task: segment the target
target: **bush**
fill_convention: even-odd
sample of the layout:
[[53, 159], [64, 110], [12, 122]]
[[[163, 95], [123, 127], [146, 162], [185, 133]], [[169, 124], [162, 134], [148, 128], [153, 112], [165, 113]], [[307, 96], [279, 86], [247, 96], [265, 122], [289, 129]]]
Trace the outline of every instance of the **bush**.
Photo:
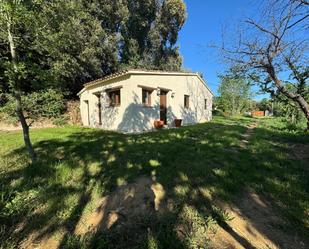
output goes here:
[[17, 115], [13, 116], [11, 116], [4, 112], [0, 109], [0, 119], [1, 121], [5, 121], [5, 123], [10, 124], [17, 124], [18, 120], [18, 119]]
[[219, 109], [215, 110], [213, 110], [212, 115], [214, 116], [218, 116], [225, 117], [228, 115], [226, 113]]
[[[65, 111], [65, 107], [63, 94], [59, 92], [52, 89], [48, 89], [50, 90], [36, 92], [22, 96], [23, 110], [24, 108], [25, 115], [28, 119], [35, 120], [39, 118], [58, 118]], [[7, 114], [8, 117], [16, 117], [15, 108], [16, 107], [15, 100], [11, 95], [7, 94], [7, 102], [0, 108], [0, 112]]]
[[53, 124], [57, 126], [63, 126], [67, 124], [68, 124], [68, 122], [69, 118], [65, 115], [62, 116], [57, 118], [53, 120]]

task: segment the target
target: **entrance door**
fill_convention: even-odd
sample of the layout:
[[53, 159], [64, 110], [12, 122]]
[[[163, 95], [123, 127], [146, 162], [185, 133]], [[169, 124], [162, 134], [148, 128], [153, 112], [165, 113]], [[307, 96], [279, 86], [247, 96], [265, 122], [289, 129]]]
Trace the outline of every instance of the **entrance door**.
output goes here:
[[83, 101], [86, 103], [87, 113], [87, 125], [90, 126], [90, 120], [89, 105], [89, 101], [87, 100]]
[[160, 120], [164, 121], [164, 124], [167, 124], [167, 92], [161, 90], [160, 95]]

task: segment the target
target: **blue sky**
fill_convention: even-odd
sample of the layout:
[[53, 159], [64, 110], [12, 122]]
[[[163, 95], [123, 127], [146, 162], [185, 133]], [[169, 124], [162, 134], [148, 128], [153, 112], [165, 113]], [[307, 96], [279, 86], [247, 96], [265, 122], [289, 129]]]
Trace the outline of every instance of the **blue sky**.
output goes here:
[[[185, 24], [179, 35], [179, 42], [181, 54], [183, 57], [184, 67], [196, 72], [202, 72], [209, 86], [216, 95], [219, 82], [217, 75], [225, 71], [225, 64], [218, 57], [217, 52], [209, 46], [212, 44], [216, 44], [220, 45], [221, 41], [222, 27], [233, 27], [237, 22], [245, 17], [253, 16], [256, 12], [257, 7], [256, 1], [250, 0], [185, 0], [188, 16]], [[255, 99], [260, 99], [265, 96], [256, 96]]]

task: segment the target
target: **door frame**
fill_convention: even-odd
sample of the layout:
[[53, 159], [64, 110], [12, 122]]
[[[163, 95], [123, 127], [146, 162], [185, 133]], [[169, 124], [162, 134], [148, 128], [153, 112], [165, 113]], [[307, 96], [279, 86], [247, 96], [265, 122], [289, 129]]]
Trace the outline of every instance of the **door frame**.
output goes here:
[[87, 126], [90, 126], [90, 120], [89, 105], [89, 100], [84, 100], [85, 103], [87, 108]]
[[[168, 91], [164, 90], [161, 89], [160, 92], [160, 111], [159, 109], [160, 120], [164, 121], [165, 126], [167, 123], [167, 97]], [[165, 99], [165, 101], [163, 101], [161, 100]]]

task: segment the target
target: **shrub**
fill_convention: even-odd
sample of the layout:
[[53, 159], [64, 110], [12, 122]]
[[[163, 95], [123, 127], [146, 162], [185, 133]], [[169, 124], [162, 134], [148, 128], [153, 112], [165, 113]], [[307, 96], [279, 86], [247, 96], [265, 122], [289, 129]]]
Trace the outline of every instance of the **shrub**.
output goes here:
[[18, 120], [18, 119], [17, 115], [13, 116], [11, 116], [1, 110], [0, 111], [0, 119], [1, 121], [5, 121], [5, 123], [12, 124], [17, 124]]
[[[63, 94], [53, 89], [51, 89], [44, 91], [34, 92], [30, 94], [24, 95], [22, 97], [23, 108], [26, 116], [28, 119], [35, 120], [42, 117], [49, 118], [58, 118], [65, 111], [65, 107]], [[7, 94], [7, 102], [0, 108], [0, 112], [6, 113], [8, 117], [16, 117], [15, 110], [15, 100], [12, 95]]]
[[67, 124], [68, 124], [68, 122], [69, 118], [65, 115], [63, 115], [53, 120], [53, 124], [57, 126], [63, 126]]

